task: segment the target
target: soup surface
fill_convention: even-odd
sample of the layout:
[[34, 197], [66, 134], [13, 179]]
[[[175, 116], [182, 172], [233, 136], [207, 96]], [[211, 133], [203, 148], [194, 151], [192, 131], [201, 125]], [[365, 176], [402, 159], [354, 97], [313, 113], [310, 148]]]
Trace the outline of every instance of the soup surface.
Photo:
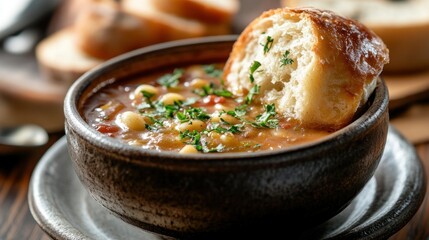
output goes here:
[[258, 102], [259, 86], [255, 86], [238, 97], [224, 88], [221, 78], [223, 65], [217, 64], [211, 65], [195, 65], [184, 68], [178, 68], [144, 77], [137, 77], [109, 85], [101, 89], [87, 100], [84, 107], [83, 112], [85, 120], [98, 131], [111, 137], [118, 138], [129, 144], [148, 149], [186, 153], [243, 152], [251, 152], [263, 150], [271, 150], [283, 148], [317, 139], [327, 135], [328, 131], [310, 129], [300, 126], [298, 122], [281, 116], [273, 104], [262, 104]]

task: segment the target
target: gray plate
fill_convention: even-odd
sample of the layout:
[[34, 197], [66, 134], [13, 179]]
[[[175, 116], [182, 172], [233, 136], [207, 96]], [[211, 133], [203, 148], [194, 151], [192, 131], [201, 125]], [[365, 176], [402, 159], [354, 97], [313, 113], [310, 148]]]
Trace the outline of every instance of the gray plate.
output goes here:
[[[382, 160], [374, 176], [361, 192], [345, 210], [327, 222], [316, 228], [307, 230], [294, 238], [323, 239], [373, 239], [386, 238], [398, 231], [408, 222], [415, 213], [422, 202], [425, 192], [425, 177], [422, 165], [413, 147], [398, 134], [391, 126]], [[29, 199], [30, 209], [35, 219], [45, 232], [55, 239], [162, 239], [156, 235], [135, 227], [124, 222], [112, 215], [105, 209], [91, 198], [79, 181], [73, 170], [67, 151], [66, 138], [61, 138], [41, 159], [34, 172], [30, 184]]]

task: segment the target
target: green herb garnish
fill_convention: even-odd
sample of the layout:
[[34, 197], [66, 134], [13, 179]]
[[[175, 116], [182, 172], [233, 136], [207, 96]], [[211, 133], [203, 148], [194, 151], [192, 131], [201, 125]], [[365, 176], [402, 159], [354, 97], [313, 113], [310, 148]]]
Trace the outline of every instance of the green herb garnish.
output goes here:
[[[145, 98], [145, 102], [151, 107], [153, 106], [151, 99], [155, 94], [144, 90], [141, 91], [141, 92], [144, 98]], [[142, 106], [144, 105], [140, 106], [140, 109], [145, 108]]]
[[283, 55], [282, 54], [282, 59], [280, 60], [281, 62], [281, 66], [293, 64], [292, 63], [295, 61], [288, 57], [288, 56], [290, 53], [287, 49]]
[[246, 97], [246, 103], [249, 104], [250, 104], [253, 100], [254, 95], [259, 94], [260, 90], [260, 86], [255, 84], [250, 90], [247, 96]]
[[[231, 116], [238, 118], [244, 117], [247, 112], [247, 105], [241, 105], [237, 107], [233, 110], [225, 111], [224, 112]], [[221, 114], [223, 113], [222, 111]]]
[[203, 151], [203, 147], [201, 141], [201, 133], [195, 130], [192, 131], [186, 130], [183, 132], [179, 132], [179, 137], [181, 140], [185, 139], [189, 139], [190, 141], [184, 143], [192, 145], [199, 151]]
[[182, 112], [177, 112], [176, 117], [180, 122], [188, 122], [192, 120], [198, 120], [205, 121], [209, 119], [210, 119], [210, 115], [209, 115], [201, 108], [189, 108], [187, 109], [186, 109]]
[[164, 127], [163, 122], [154, 118], [154, 117], [147, 114], [144, 115], [149, 118], [153, 123], [154, 124], [145, 124], [146, 129], [148, 129], [150, 131], [158, 130], [159, 129], [163, 127]]
[[225, 97], [229, 98], [233, 97], [233, 94], [229, 91], [225, 89], [221, 88], [216, 88], [216, 86], [212, 83], [210, 83], [210, 85], [203, 86], [201, 89], [195, 89], [193, 92], [198, 95], [202, 97], [208, 96], [209, 95], [213, 95]]
[[230, 98], [233, 97], [233, 94], [229, 91], [225, 89], [214, 89], [213, 92], [214, 95], [219, 96]]
[[183, 76], [184, 70], [182, 69], [175, 69], [172, 74], [167, 74], [161, 77], [157, 80], [157, 83], [168, 88], [177, 86], [179, 82], [179, 79]]
[[261, 66], [261, 63], [255, 60], [252, 64], [250, 68], [250, 76], [249, 74], [250, 82], [253, 83], [254, 81], [254, 77], [253, 75], [256, 70]]
[[206, 74], [211, 77], [216, 78], [218, 78], [222, 76], [223, 72], [223, 70], [219, 69], [218, 69], [213, 65], [204, 65], [203, 68]]
[[222, 126], [219, 124], [213, 124], [210, 130], [206, 131], [208, 132], [212, 132], [213, 131], [222, 134], [229, 132], [235, 134], [233, 133], [237, 133], [241, 132], [243, 127], [244, 127], [244, 123], [240, 124], [237, 124], [233, 125], [226, 121], [222, 119], [220, 120], [226, 125]]
[[267, 36], [267, 38], [265, 44], [261, 44], [262, 47], [263, 45], [263, 49], [265, 55], [268, 51], [269, 52], [272, 47], [274, 40], [271, 36]]
[[261, 144], [256, 144], [252, 147], [255, 149], [262, 147], [261, 146]]
[[273, 104], [269, 104], [264, 106], [265, 112], [261, 114], [256, 117], [256, 121], [253, 123], [251, 124], [255, 127], [262, 128], [275, 128], [278, 126], [279, 120], [274, 118], [277, 114], [275, 109], [275, 105]]
[[161, 101], [156, 101], [154, 105], [156, 109], [155, 110], [155, 114], [164, 116], [166, 118], [173, 118], [176, 113], [181, 109], [183, 103], [180, 101], [175, 101], [174, 104], [170, 105], [165, 105], [160, 102]]

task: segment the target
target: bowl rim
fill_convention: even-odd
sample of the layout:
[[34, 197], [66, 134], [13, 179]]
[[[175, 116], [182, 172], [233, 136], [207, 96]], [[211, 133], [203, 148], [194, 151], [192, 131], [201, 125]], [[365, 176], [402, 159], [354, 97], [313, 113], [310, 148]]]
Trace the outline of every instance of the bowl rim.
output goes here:
[[[77, 107], [79, 100], [86, 88], [90, 85], [91, 81], [111, 70], [145, 54], [165, 51], [169, 49], [215, 44], [228, 43], [232, 44], [237, 40], [237, 35], [223, 35], [181, 40], [157, 44], [135, 50], [129, 52], [113, 58], [88, 71], [75, 81], [68, 90], [64, 99], [64, 111], [66, 126], [66, 135], [68, 134], [67, 127], [72, 128], [74, 132], [91, 144], [102, 149], [109, 149], [110, 153], [122, 159], [139, 163], [145, 162], [179, 164], [187, 163], [191, 164], [195, 162], [199, 164], [208, 163], [212, 166], [214, 161], [224, 166], [225, 163], [233, 164], [244, 161], [261, 164], [262, 159], [265, 164], [271, 164], [279, 161], [283, 162], [288, 159], [293, 160], [297, 154], [301, 158], [315, 156], [335, 148], [358, 137], [372, 128], [377, 121], [388, 110], [388, 90], [382, 77], [378, 77], [376, 90], [371, 94], [370, 100], [373, 96], [372, 104], [361, 115], [348, 125], [322, 138], [309, 142], [296, 145], [286, 148], [275, 150], [266, 150], [254, 152], [217, 153], [209, 154], [181, 154], [171, 151], [162, 151], [142, 148], [129, 145], [118, 139], [106, 136], [89, 126], [80, 114]], [[157, 159], [156, 162], [147, 157], [147, 155]], [[281, 159], [274, 157], [282, 155]], [[268, 156], [272, 160], [267, 160]]]

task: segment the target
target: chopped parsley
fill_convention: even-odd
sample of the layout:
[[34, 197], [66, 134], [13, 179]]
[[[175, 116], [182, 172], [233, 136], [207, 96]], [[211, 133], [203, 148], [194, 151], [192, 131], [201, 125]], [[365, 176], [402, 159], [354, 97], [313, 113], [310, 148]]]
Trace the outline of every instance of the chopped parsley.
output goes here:
[[179, 137], [181, 140], [185, 139], [189, 139], [189, 141], [184, 143], [192, 145], [199, 151], [203, 151], [203, 147], [201, 141], [201, 133], [195, 130], [192, 131], [186, 130], [182, 132], [179, 132]]
[[235, 134], [233, 133], [238, 133], [242, 131], [242, 129], [244, 126], [244, 124], [237, 124], [233, 125], [226, 121], [221, 118], [221, 122], [227, 126], [222, 126], [219, 124], [213, 124], [212, 128], [210, 130], [221, 134], [229, 132]]
[[184, 70], [179, 68], [178, 68], [174, 70], [172, 74], [167, 74], [161, 77], [157, 80], [157, 83], [168, 88], [175, 87], [179, 84], [179, 81], [182, 76], [183, 76]]
[[159, 129], [163, 127], [164, 127], [164, 125], [162, 121], [160, 120], [154, 119], [156, 118], [148, 114], [145, 114], [146, 118], [147, 117], [151, 120], [152, 124], [145, 124], [146, 129], [148, 129], [150, 131], [158, 130]]
[[204, 65], [203, 68], [206, 74], [211, 77], [216, 78], [218, 78], [222, 76], [223, 72], [223, 70], [219, 69], [218, 69], [213, 65]]
[[264, 113], [261, 114], [256, 117], [256, 121], [251, 124], [255, 127], [262, 128], [275, 128], [278, 126], [279, 120], [275, 118], [274, 118], [277, 114], [274, 104], [268, 104], [263, 106], [265, 110]]
[[290, 51], [286, 50], [284, 54], [282, 55], [282, 59], [279, 61], [281, 62], [281, 66], [293, 64], [292, 63], [295, 61], [290, 58], [289, 57]]
[[246, 104], [250, 104], [253, 100], [254, 95], [259, 94], [260, 90], [260, 86], [255, 84], [250, 90], [247, 96], [246, 97]]
[[192, 120], [198, 120], [205, 121], [209, 119], [210, 119], [210, 115], [209, 115], [201, 108], [195, 108], [191, 107], [191, 108], [186, 109], [181, 112], [177, 112], [176, 117], [180, 122], [185, 123], [183, 122], [188, 122]]
[[252, 147], [255, 149], [262, 147], [261, 146], [261, 144], [256, 144]]
[[215, 148], [208, 148], [205, 143], [202, 142], [201, 139], [202, 136], [201, 133], [195, 130], [192, 131], [186, 130], [182, 132], [179, 132], [179, 137], [182, 141], [187, 139], [190, 141], [185, 141], [185, 144], [193, 145], [198, 151], [206, 153], [221, 152], [225, 149], [224, 145], [222, 144], [217, 145]]
[[[238, 118], [245, 116], [245, 115], [247, 112], [247, 105], [241, 105], [237, 107], [233, 110], [226, 111], [224, 112], [231, 116]], [[223, 113], [222, 111], [221, 113]]]
[[216, 88], [216, 86], [212, 83], [210, 83], [210, 85], [203, 86], [201, 89], [195, 89], [193, 92], [198, 95], [202, 97], [210, 95], [214, 95], [219, 96], [230, 98], [233, 97], [233, 94], [229, 91], [225, 89], [221, 88]]
[[151, 108], [153, 105], [151, 99], [155, 94], [144, 90], [141, 91], [141, 92], [146, 101], [145, 101]]
[[156, 94], [143, 90], [141, 92], [144, 98], [148, 101], [150, 101], [150, 97], [151, 98]]
[[249, 74], [250, 82], [253, 83], [254, 81], [254, 77], [253, 75], [257, 69], [261, 66], [261, 63], [255, 60], [252, 64], [250, 68], [250, 76]]
[[263, 48], [264, 54], [268, 53], [272, 47], [273, 43], [274, 43], [274, 39], [270, 36], [267, 36], [266, 42], [263, 44], [260, 45], [264, 47]]
[[160, 115], [165, 117], [166, 118], [173, 118], [176, 113], [180, 110], [183, 104], [181, 101], [177, 101], [173, 103], [175, 104], [169, 105], [165, 105], [161, 103], [163, 102], [158, 101], [154, 104], [155, 108], [154, 114], [159, 116]]

